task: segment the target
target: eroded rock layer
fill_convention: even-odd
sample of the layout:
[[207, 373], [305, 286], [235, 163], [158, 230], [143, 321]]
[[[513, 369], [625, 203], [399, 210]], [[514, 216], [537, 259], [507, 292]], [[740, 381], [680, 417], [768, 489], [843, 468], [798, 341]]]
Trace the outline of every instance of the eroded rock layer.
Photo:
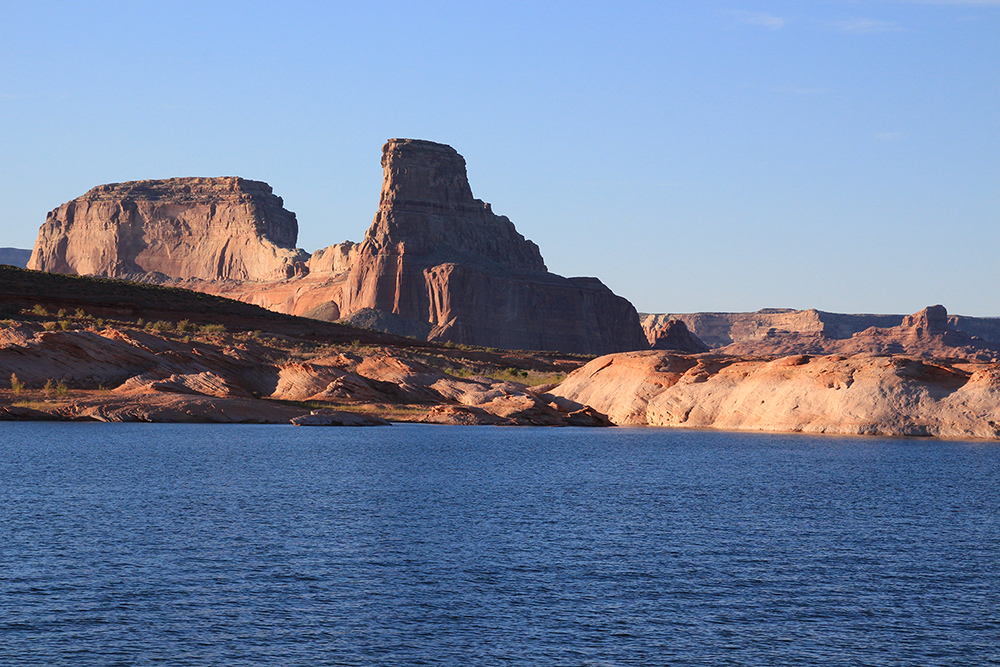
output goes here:
[[176, 279], [260, 281], [289, 277], [305, 271], [304, 264], [309, 255], [295, 248], [298, 229], [295, 214], [284, 209], [282, 201], [266, 183], [234, 177], [215, 178], [182, 178], [140, 181], [102, 185], [50, 212], [39, 233], [28, 267], [49, 272], [116, 277], [133, 277], [153, 273]]
[[769, 361], [721, 355], [682, 356], [658, 350], [610, 355], [597, 358], [575, 372], [549, 394], [569, 409], [585, 404], [607, 415], [613, 423], [743, 430], [870, 435], [899, 435], [1000, 438], [1000, 364], [931, 361], [899, 355], [808, 356], [794, 355]]
[[537, 246], [518, 233], [508, 218], [493, 214], [490, 205], [474, 198], [467, 179], [464, 160], [452, 147], [425, 141], [393, 138], [383, 147], [384, 180], [379, 209], [366, 235], [346, 283], [340, 308], [342, 314], [386, 312], [385, 322], [398, 321], [408, 335], [415, 329], [425, 329], [428, 339], [495, 347], [594, 353], [648, 348], [633, 306], [594, 278], [566, 278], [548, 273]]

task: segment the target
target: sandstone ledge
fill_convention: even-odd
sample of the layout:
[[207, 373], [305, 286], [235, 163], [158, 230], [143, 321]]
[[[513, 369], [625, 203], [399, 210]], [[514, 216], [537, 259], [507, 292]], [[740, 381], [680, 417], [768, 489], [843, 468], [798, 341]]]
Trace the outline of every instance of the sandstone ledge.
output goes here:
[[718, 355], [687, 356], [652, 351], [606, 355], [590, 362], [573, 373], [548, 395], [571, 404], [588, 405], [607, 415], [616, 424], [650, 425], [761, 431], [869, 435], [932, 436], [946, 438], [1000, 438], [1000, 364], [931, 361], [898, 355], [811, 356], [797, 355], [771, 360]]

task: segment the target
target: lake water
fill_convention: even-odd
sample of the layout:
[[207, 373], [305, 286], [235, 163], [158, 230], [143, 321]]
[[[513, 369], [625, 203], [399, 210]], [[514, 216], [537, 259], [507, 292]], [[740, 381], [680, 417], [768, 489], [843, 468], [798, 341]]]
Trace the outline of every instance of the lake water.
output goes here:
[[808, 437], [650, 429], [555, 429], [400, 425], [366, 429], [186, 425], [1, 423], [0, 439], [0, 665], [807, 665], [1000, 665], [1000, 444], [902, 439]]

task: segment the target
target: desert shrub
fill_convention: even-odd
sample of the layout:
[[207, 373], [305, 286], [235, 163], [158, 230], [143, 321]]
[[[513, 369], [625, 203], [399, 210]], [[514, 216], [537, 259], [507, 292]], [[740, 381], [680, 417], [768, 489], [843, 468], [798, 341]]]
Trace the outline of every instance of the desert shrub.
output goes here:
[[63, 319], [58, 322], [59, 327], [64, 331], [69, 329], [71, 324], [72, 323], [68, 320]]
[[58, 327], [58, 323], [54, 321], [49, 321], [43, 323], [44, 330], [49, 331], [54, 331]]
[[221, 324], [206, 324], [202, 325], [200, 329], [202, 333], [226, 333], [226, 327]]
[[64, 381], [60, 381], [57, 385], [55, 391], [56, 395], [61, 396], [67, 396], [69, 392], [68, 386]]
[[82, 319], [87, 317], [87, 313], [81, 308], [77, 308], [75, 311], [74, 316], [77, 318]]
[[151, 325], [152, 330], [160, 332], [169, 331], [173, 330], [174, 326], [172, 323], [160, 320], [156, 322]]
[[51, 378], [46, 380], [46, 382], [42, 390], [47, 394], [51, 393], [55, 388], [55, 384]]
[[32, 308], [32, 312], [36, 315], [43, 316], [47, 316], [48, 312], [46, 308], [39, 304], [34, 304], [36, 305]]
[[194, 330], [195, 328], [190, 322], [189, 320], [185, 319], [180, 321], [176, 325], [175, 330], [178, 332], [189, 332]]
[[99, 328], [103, 328], [104, 326], [104, 319], [102, 318], [98, 318], [95, 322], [96, 326]]
[[59, 309], [57, 312], [57, 317], [61, 318], [65, 318], [67, 313], [66, 309], [62, 308], [64, 309]]
[[19, 395], [23, 392], [25, 387], [24, 383], [17, 378], [16, 373], [12, 373], [10, 380], [11, 389], [15, 395]]

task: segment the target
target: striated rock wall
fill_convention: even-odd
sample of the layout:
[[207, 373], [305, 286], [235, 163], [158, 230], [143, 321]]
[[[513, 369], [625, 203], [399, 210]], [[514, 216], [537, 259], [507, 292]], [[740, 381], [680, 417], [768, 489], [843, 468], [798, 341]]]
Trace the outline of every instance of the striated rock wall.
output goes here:
[[814, 310], [765, 309], [748, 313], [729, 313], [707, 312], [680, 314], [643, 314], [642, 324], [648, 336], [655, 336], [655, 332], [671, 319], [682, 320], [690, 331], [712, 348], [722, 347], [732, 343], [762, 338], [770, 333], [781, 332], [812, 334], [822, 334], [835, 338], [849, 338], [852, 334], [873, 326], [890, 327], [900, 325], [903, 315], [876, 315], [870, 314], [848, 315]]
[[977, 338], [951, 326], [946, 309], [939, 304], [904, 317], [900, 325], [892, 327], [871, 327], [853, 334], [850, 338], [835, 338], [822, 333], [768, 332], [756, 339], [745, 339], [717, 350], [726, 354], [747, 356], [752, 355], [783, 356], [793, 354], [840, 355], [871, 354], [902, 354], [927, 358], [940, 358], [963, 359], [987, 362], [1000, 360], [1000, 344]]
[[450, 146], [409, 139], [392, 139], [383, 148], [384, 179], [379, 210], [361, 245], [344, 289], [340, 309], [342, 314], [362, 313], [370, 318], [370, 310], [383, 311], [391, 316], [378, 319], [387, 323], [399, 320], [408, 333], [425, 326], [430, 340], [509, 348], [591, 353], [648, 348], [633, 306], [594, 278], [565, 278], [548, 272], [537, 246], [519, 234], [508, 218], [493, 214], [489, 204], [473, 198], [462, 157]]
[[[818, 337], [826, 339], [848, 339], [872, 327], [886, 329], [897, 327], [903, 324], [904, 315], [854, 314], [831, 313], [817, 310], [765, 309], [760, 311], [744, 313], [719, 313], [707, 312], [680, 314], [641, 314], [641, 323], [651, 341], [666, 324], [673, 319], [684, 321], [690, 331], [712, 348], [720, 348], [736, 343], [748, 343], [782, 335], [790, 342], [789, 334], [799, 335], [801, 344], [805, 346]], [[949, 319], [949, 327], [1000, 345], [1000, 318], [978, 318], [952, 315]], [[747, 352], [749, 347], [744, 345], [743, 352]]]
[[178, 178], [102, 185], [50, 212], [42, 226], [28, 265], [32, 269], [61, 273], [122, 277], [154, 273], [178, 279], [261, 281], [283, 278], [304, 272], [308, 255], [294, 248], [298, 232], [295, 215], [283, 208], [283, 203], [265, 183], [233, 177], [216, 178]]

